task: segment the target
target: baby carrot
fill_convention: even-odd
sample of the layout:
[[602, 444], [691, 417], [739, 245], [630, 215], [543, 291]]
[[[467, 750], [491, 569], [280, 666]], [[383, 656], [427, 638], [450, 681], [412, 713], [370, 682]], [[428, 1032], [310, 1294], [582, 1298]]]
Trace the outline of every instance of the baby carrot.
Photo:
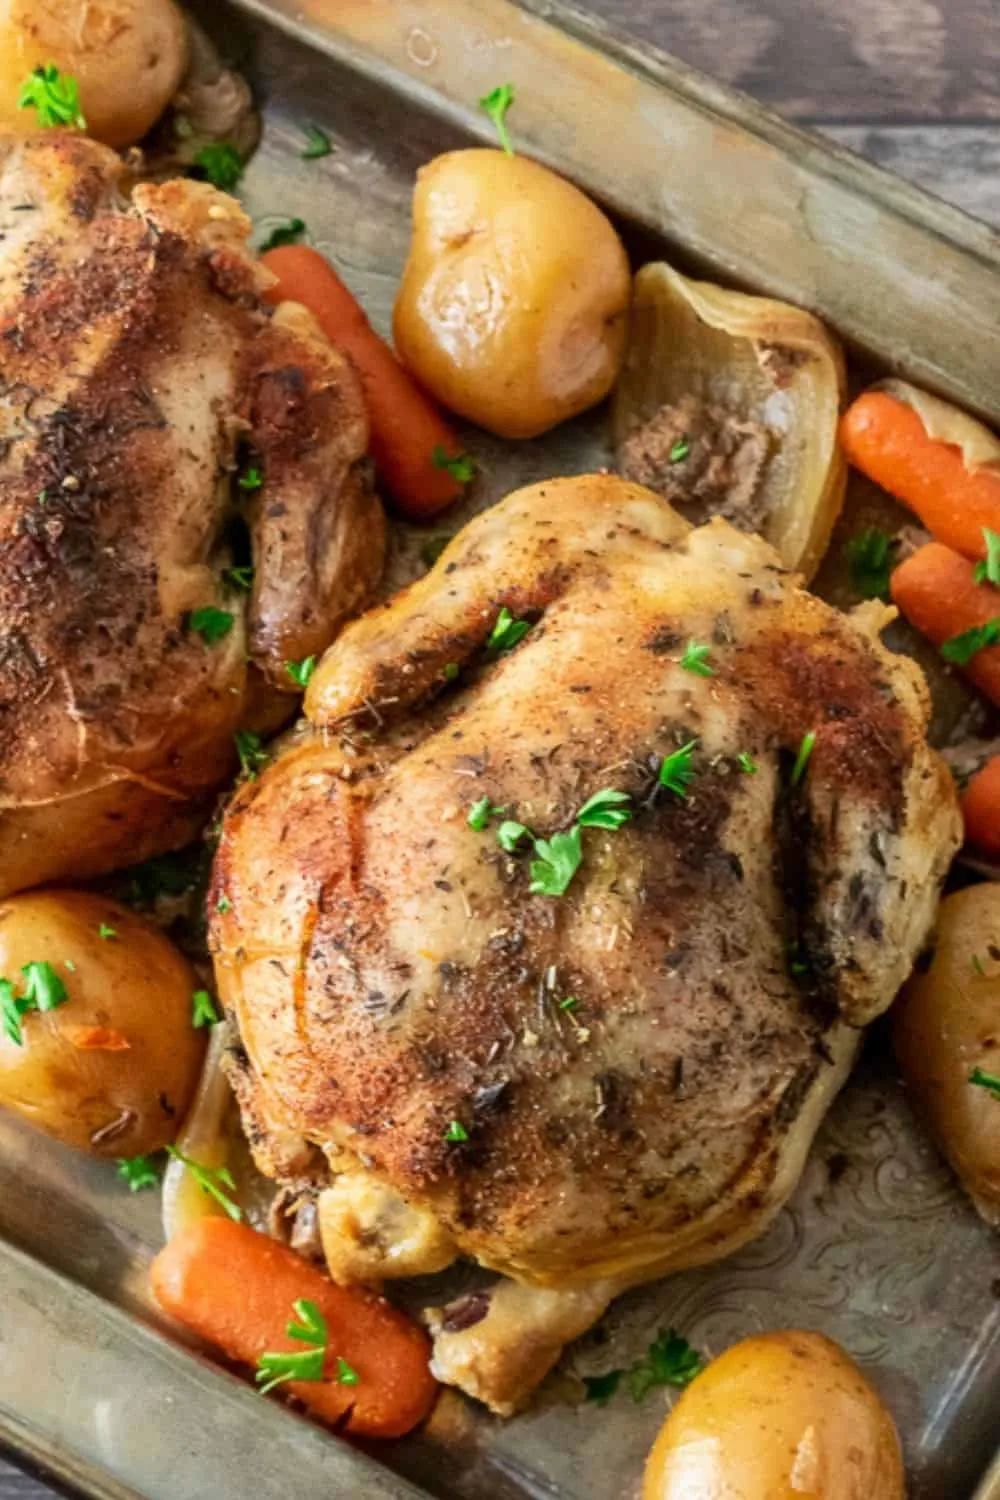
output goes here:
[[894, 570], [890, 584], [892, 598], [907, 619], [942, 650], [942, 655], [957, 666], [994, 702], [1000, 704], [1000, 625], [1000, 589], [975, 581], [975, 564], [943, 544], [932, 541], [918, 550]]
[[402, 515], [414, 520], [428, 519], [461, 497], [465, 482], [446, 466], [465, 463], [456, 434], [382, 339], [371, 329], [367, 316], [328, 262], [310, 246], [283, 246], [262, 255], [262, 263], [278, 279], [266, 296], [271, 303], [290, 300], [308, 307], [331, 342], [348, 354], [359, 372], [367, 400], [371, 427], [371, 452]]
[[313, 1303], [325, 1321], [328, 1336], [321, 1380], [288, 1380], [286, 1389], [319, 1418], [360, 1436], [397, 1437], [409, 1431], [429, 1413], [437, 1389], [428, 1367], [430, 1348], [426, 1335], [400, 1311], [368, 1292], [338, 1286], [285, 1246], [229, 1218], [209, 1216], [187, 1224], [155, 1258], [149, 1275], [154, 1296], [165, 1311], [236, 1361], [255, 1366], [264, 1353], [302, 1354], [304, 1345], [288, 1337], [285, 1329], [295, 1318], [294, 1304], [304, 1298]]
[[910, 507], [938, 540], [974, 559], [985, 554], [983, 527], [1000, 532], [1000, 471], [984, 467], [968, 468], [960, 446], [930, 436], [919, 413], [902, 400], [886, 391], [872, 390], [856, 399], [841, 419], [840, 439], [849, 461], [894, 496]]
[[961, 799], [961, 809], [964, 821], [966, 840], [983, 854], [994, 860], [1000, 860], [1000, 755], [991, 758], [969, 781]]

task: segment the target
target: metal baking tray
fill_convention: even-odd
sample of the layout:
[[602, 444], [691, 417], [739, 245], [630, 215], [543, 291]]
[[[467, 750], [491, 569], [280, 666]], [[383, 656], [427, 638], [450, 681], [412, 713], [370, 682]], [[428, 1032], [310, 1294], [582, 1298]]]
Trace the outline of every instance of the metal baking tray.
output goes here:
[[[601, 1410], [581, 1403], [579, 1377], [636, 1359], [658, 1328], [673, 1324], [709, 1354], [754, 1330], [791, 1325], [817, 1327], [842, 1342], [862, 1363], [891, 1406], [903, 1435], [913, 1500], [998, 1500], [996, 1392], [1000, 1378], [1000, 1242], [977, 1217], [913, 1119], [877, 1026], [859, 1068], [822, 1127], [799, 1190], [765, 1237], [723, 1264], [688, 1272], [631, 1293], [567, 1357], [528, 1412], [505, 1425], [448, 1392], [422, 1434], [365, 1453], [318, 1429], [171, 1337], [158, 1322], [145, 1288], [146, 1268], [162, 1237], [154, 1194], [130, 1197], [109, 1167], [66, 1151], [0, 1115], [0, 1439], [73, 1489], [113, 1500], [243, 1500], [248, 1495], [382, 1500], [630, 1500], [638, 1494], [644, 1457], [671, 1398], [659, 1392], [637, 1406], [622, 1394]], [[260, 236], [292, 214], [307, 219], [312, 241], [333, 259], [384, 332], [408, 243], [410, 194], [416, 167], [439, 151], [491, 135], [475, 101], [499, 82], [515, 82], [518, 100], [509, 120], [520, 148], [560, 168], [613, 210], [638, 260], [656, 253], [810, 307], [836, 327], [859, 353], [1000, 420], [1000, 248], [988, 228], [793, 127], [646, 46], [633, 46], [555, 0], [203, 0], [198, 16], [253, 81], [266, 111], [265, 140], [246, 177], [244, 197]], [[476, 434], [480, 505], [533, 478], [607, 463], [606, 416], [598, 411], [531, 444], [501, 445]], [[328, 131], [336, 150], [320, 162], [299, 159], [308, 124]], [[401, 577], [408, 548], [398, 533], [389, 578]]]

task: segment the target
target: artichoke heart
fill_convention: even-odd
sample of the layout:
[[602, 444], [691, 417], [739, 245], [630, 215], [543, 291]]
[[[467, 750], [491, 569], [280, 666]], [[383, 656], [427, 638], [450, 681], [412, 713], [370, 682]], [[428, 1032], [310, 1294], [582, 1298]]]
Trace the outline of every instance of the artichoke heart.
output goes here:
[[819, 564], [844, 499], [847, 468], [837, 442], [837, 425], [845, 386], [844, 361], [839, 345], [812, 315], [787, 304], [688, 279], [663, 262], [644, 266], [635, 277], [628, 356], [616, 393], [614, 421], [618, 466], [625, 477], [657, 490], [696, 524], [719, 514], [741, 529], [759, 532], [776, 547], [786, 564], [810, 579]]

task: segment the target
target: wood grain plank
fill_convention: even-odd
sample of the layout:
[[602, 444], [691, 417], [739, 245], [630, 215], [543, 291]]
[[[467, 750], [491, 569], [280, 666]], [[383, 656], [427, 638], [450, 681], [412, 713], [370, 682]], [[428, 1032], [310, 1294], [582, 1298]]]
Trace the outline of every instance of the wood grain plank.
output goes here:
[[994, 125], [904, 126], [849, 126], [823, 127], [821, 131], [850, 149], [988, 223], [1000, 229], [1000, 122]]
[[632, 36], [650, 40], [693, 65], [740, 88], [795, 118], [911, 122], [1000, 118], [1000, 7], [995, 0], [580, 0], [587, 7]]

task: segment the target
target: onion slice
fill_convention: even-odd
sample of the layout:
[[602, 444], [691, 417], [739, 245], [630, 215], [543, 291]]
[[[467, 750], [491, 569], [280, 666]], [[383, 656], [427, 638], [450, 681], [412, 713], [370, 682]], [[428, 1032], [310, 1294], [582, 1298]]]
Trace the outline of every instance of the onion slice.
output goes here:
[[[213, 1027], [197, 1092], [181, 1131], [174, 1144], [178, 1152], [210, 1170], [226, 1167], [229, 1161], [229, 1135], [227, 1124], [233, 1105], [233, 1094], [221, 1066], [224, 1054], [234, 1043], [234, 1031], [229, 1022], [223, 1021]], [[207, 1215], [222, 1213], [222, 1209], [200, 1186], [184, 1163], [175, 1157], [170, 1157], [164, 1176], [162, 1188], [162, 1219], [165, 1236], [168, 1240], [191, 1222]]]

